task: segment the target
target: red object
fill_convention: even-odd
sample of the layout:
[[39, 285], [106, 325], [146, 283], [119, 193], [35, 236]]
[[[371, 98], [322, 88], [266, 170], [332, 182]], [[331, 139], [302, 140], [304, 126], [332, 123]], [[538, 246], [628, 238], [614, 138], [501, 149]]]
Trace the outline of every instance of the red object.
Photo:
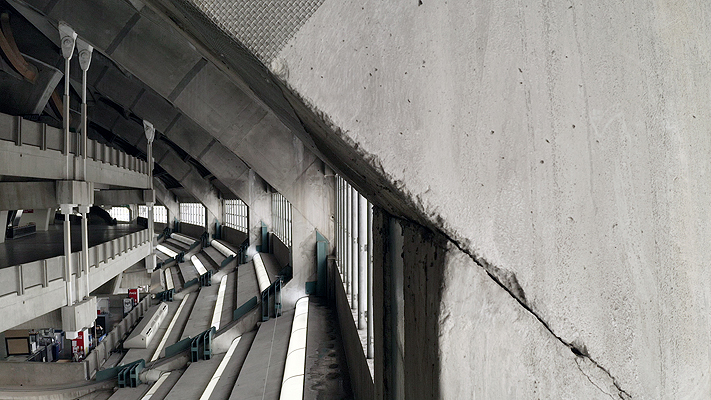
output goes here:
[[84, 356], [84, 336], [83, 331], [79, 331], [78, 333], [78, 337], [77, 338], [72, 340], [72, 351], [76, 358], [81, 360]]
[[133, 304], [134, 306], [138, 304], [139, 300], [139, 298], [138, 289], [136, 288], [132, 289], [129, 289], [128, 294], [129, 294], [129, 298], [133, 299]]

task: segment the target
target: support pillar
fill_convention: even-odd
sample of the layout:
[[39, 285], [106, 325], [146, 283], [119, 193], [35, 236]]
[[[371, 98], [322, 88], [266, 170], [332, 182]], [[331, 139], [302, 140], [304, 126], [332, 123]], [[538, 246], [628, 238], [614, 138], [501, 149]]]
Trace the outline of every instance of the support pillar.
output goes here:
[[344, 272], [345, 278], [344, 282], [347, 295], [351, 295], [351, 288], [350, 281], [351, 277], [350, 273], [351, 269], [352, 255], [353, 250], [351, 237], [352, 235], [352, 221], [351, 216], [352, 208], [350, 192], [350, 184], [346, 183], [344, 190], [344, 205], [345, 203], [344, 221], [346, 225], [346, 254], [345, 252], [346, 258], [344, 264]]
[[358, 247], [359, 251], [358, 274], [358, 329], [366, 329], [366, 301], [368, 297], [367, 283], [367, 255], [366, 251], [367, 243], [367, 228], [368, 208], [367, 201], [363, 196], [358, 194]]
[[[147, 149], [148, 187], [151, 192], [151, 201], [146, 202], [148, 214], [148, 227], [149, 237], [151, 241], [151, 253], [145, 260], [145, 264], [147, 271], [152, 272], [157, 266], [155, 250], [155, 246], [153, 242], [154, 238], [154, 212], [155, 196], [153, 182], [153, 175], [152, 175], [154, 163], [153, 164], [152, 146], [155, 136], [155, 128], [151, 122], [144, 120], [143, 122], [145, 135], [147, 140]], [[168, 225], [170, 221], [168, 218]]]
[[368, 201], [367, 206], [367, 256], [367, 314], [366, 318], [367, 322], [366, 355], [368, 359], [372, 359], [374, 355], [373, 335], [374, 331], [373, 312], [373, 247], [373, 234], [372, 230], [373, 218], [372, 206]]
[[[89, 260], [88, 231], [88, 218], [91, 205], [79, 205], [79, 211], [81, 215], [81, 238], [82, 242], [81, 261], [81, 275], [82, 289], [83, 296], [79, 296], [79, 292], [77, 289], [77, 299], [83, 298], [84, 299], [88, 298], [90, 294], [89, 277], [89, 271], [90, 267]], [[77, 286], [81, 286], [78, 283]]]
[[61, 212], [64, 216], [64, 279], [66, 287], [66, 297], [68, 306], [73, 305], [75, 302], [74, 282], [72, 276], [72, 265], [71, 242], [71, 232], [70, 215], [72, 212], [74, 205], [72, 204], [62, 204], [60, 207]]
[[6, 234], [7, 222], [8, 215], [9, 211], [0, 211], [0, 225], [2, 229], [0, 233], [0, 243], [4, 243]]
[[355, 188], [351, 187], [350, 195], [351, 199], [351, 210], [352, 235], [351, 239], [352, 243], [352, 252], [351, 269], [350, 273], [351, 277], [351, 309], [357, 309], [358, 305], [359, 290], [358, 281], [358, 259], [359, 255], [358, 244], [358, 200], [359, 194]]

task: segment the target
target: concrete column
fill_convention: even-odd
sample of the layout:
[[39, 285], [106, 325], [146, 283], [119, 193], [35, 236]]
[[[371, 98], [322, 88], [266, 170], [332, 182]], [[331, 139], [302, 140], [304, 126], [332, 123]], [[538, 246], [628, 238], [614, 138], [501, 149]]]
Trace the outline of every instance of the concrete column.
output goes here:
[[338, 270], [343, 276], [343, 217], [341, 214], [343, 211], [343, 194], [341, 190], [341, 186], [344, 185], [340, 175], [336, 181], [336, 223], [337, 221], [336, 230], [337, 234], [336, 245], [338, 260], [337, 258], [338, 266]]
[[373, 244], [373, 234], [372, 230], [373, 218], [372, 206], [369, 201], [367, 204], [367, 256], [367, 309], [367, 322], [366, 355], [368, 359], [372, 359], [374, 355], [373, 335], [374, 331], [373, 316]]
[[0, 243], [4, 243], [5, 239], [7, 225], [8, 211], [0, 211], [0, 228], [1, 226], [2, 230], [0, 233]]
[[[89, 262], [88, 229], [88, 217], [91, 205], [79, 205], [79, 211], [82, 217], [81, 222], [81, 237], [82, 241], [81, 262], [83, 290], [84, 298], [88, 298], [90, 294], [89, 277], [89, 271], [90, 267]], [[77, 289], [77, 299], [82, 298]]]
[[70, 215], [74, 206], [71, 204], [63, 204], [60, 206], [61, 212], [64, 216], [64, 259], [65, 263], [64, 274], [64, 279], [66, 287], [66, 297], [68, 306], [74, 304], [75, 300], [71, 270], [71, 262], [72, 258], [71, 253], [71, 234]]
[[58, 28], [59, 30], [62, 53], [65, 60], [65, 68], [64, 81], [65, 85], [64, 90], [64, 113], [63, 117], [64, 127], [64, 152], [66, 159], [65, 179], [73, 179], [72, 169], [72, 164], [70, 155], [71, 137], [69, 121], [69, 111], [70, 99], [69, 92], [70, 84], [69, 80], [70, 72], [70, 61], [73, 55], [77, 36], [76, 32], [64, 22], [60, 21]]
[[346, 259], [344, 265], [344, 272], [345, 278], [344, 282], [347, 295], [351, 295], [351, 288], [350, 281], [351, 277], [350, 273], [351, 269], [352, 255], [353, 250], [351, 237], [352, 235], [352, 221], [351, 217], [352, 207], [352, 198], [350, 195], [350, 184], [346, 183], [344, 190], [345, 216], [344, 221], [346, 225]]
[[151, 272], [155, 269], [157, 264], [156, 259], [155, 249], [153, 241], [154, 239], [154, 203], [150, 202], [146, 204], [147, 208], [148, 229], [148, 233], [151, 243], [151, 253], [146, 257], [145, 262], [146, 270]]
[[359, 256], [358, 245], [358, 200], [359, 194], [355, 188], [351, 187], [351, 193], [350, 193], [352, 200], [351, 209], [352, 231], [352, 247], [351, 276], [351, 309], [357, 309], [359, 293], [358, 292], [359, 287], [358, 284], [358, 260]]
[[368, 297], [367, 283], [367, 256], [366, 252], [367, 242], [367, 229], [368, 207], [367, 200], [359, 193], [358, 198], [358, 246], [359, 251], [358, 264], [358, 321], [358, 329], [366, 329], [366, 301]]

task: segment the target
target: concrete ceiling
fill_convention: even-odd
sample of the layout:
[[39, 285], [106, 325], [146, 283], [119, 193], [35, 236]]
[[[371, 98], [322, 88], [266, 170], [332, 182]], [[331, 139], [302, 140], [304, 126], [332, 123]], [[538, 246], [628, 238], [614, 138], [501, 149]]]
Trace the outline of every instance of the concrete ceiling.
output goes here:
[[[61, 66], [62, 60], [57, 48], [56, 21], [63, 20], [74, 28], [80, 36], [95, 46], [95, 54], [88, 76], [90, 96], [90, 132], [133, 154], [146, 154], [146, 144], [141, 125], [143, 119], [151, 121], [175, 154], [163, 159], [166, 148], [156, 141], [154, 157], [160, 167], [158, 175], [167, 187], [177, 195], [178, 184], [194, 198], [214, 203], [212, 197], [202, 198], [207, 193], [215, 194], [216, 198], [241, 198], [249, 203], [249, 189], [246, 183], [251, 169], [298, 206], [301, 190], [295, 185], [314, 164], [315, 156], [293, 133], [294, 128], [302, 129], [296, 117], [284, 124], [284, 115], [292, 115], [276, 107], [276, 111], [252, 91], [250, 86], [228, 74], [199, 48], [151, 8], [142, 6], [139, 2], [125, 2], [105, 0], [55, 1], [30, 0], [25, 2], [11, 2], [35, 27], [33, 35], [40, 31], [46, 36], [44, 48], [34, 50], [48, 59], [51, 64]], [[71, 78], [80, 83], [79, 69], [74, 56]], [[79, 108], [78, 96], [71, 106]]]

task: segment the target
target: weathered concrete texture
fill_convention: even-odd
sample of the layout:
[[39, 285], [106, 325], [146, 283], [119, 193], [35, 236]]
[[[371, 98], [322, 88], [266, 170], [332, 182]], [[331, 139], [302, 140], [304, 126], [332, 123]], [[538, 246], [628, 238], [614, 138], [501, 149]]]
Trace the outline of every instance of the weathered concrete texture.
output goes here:
[[471, 398], [522, 399], [546, 398], [607, 399], [625, 399], [609, 375], [585, 357], [577, 356], [544, 327], [540, 322], [488, 276], [469, 256], [450, 244], [446, 252], [444, 278], [439, 322], [440, 382], [440, 398], [453, 399]]
[[[331, 0], [324, 3], [280, 54], [289, 69], [286, 82], [320, 117], [338, 128], [345, 144], [328, 161], [340, 166], [369, 195], [376, 196], [383, 189], [351, 172], [358, 156], [347, 157], [355, 149], [415, 206], [431, 226], [439, 226], [531, 308], [563, 340], [584, 349], [635, 398], [706, 397], [711, 396], [708, 299], [711, 295], [711, 275], [702, 260], [709, 258], [710, 231], [702, 222], [709, 211], [708, 165], [710, 116], [704, 105], [710, 101], [709, 53], [700, 49], [709, 48], [709, 3], [644, 2], [632, 4], [604, 1], [529, 5], [486, 1], [448, 2], [352, 2]], [[545, 336], [522, 338], [537, 350], [530, 355], [548, 364], [540, 346], [551, 346]], [[484, 361], [473, 347], [466, 359]], [[492, 330], [500, 323], [491, 318]]]

